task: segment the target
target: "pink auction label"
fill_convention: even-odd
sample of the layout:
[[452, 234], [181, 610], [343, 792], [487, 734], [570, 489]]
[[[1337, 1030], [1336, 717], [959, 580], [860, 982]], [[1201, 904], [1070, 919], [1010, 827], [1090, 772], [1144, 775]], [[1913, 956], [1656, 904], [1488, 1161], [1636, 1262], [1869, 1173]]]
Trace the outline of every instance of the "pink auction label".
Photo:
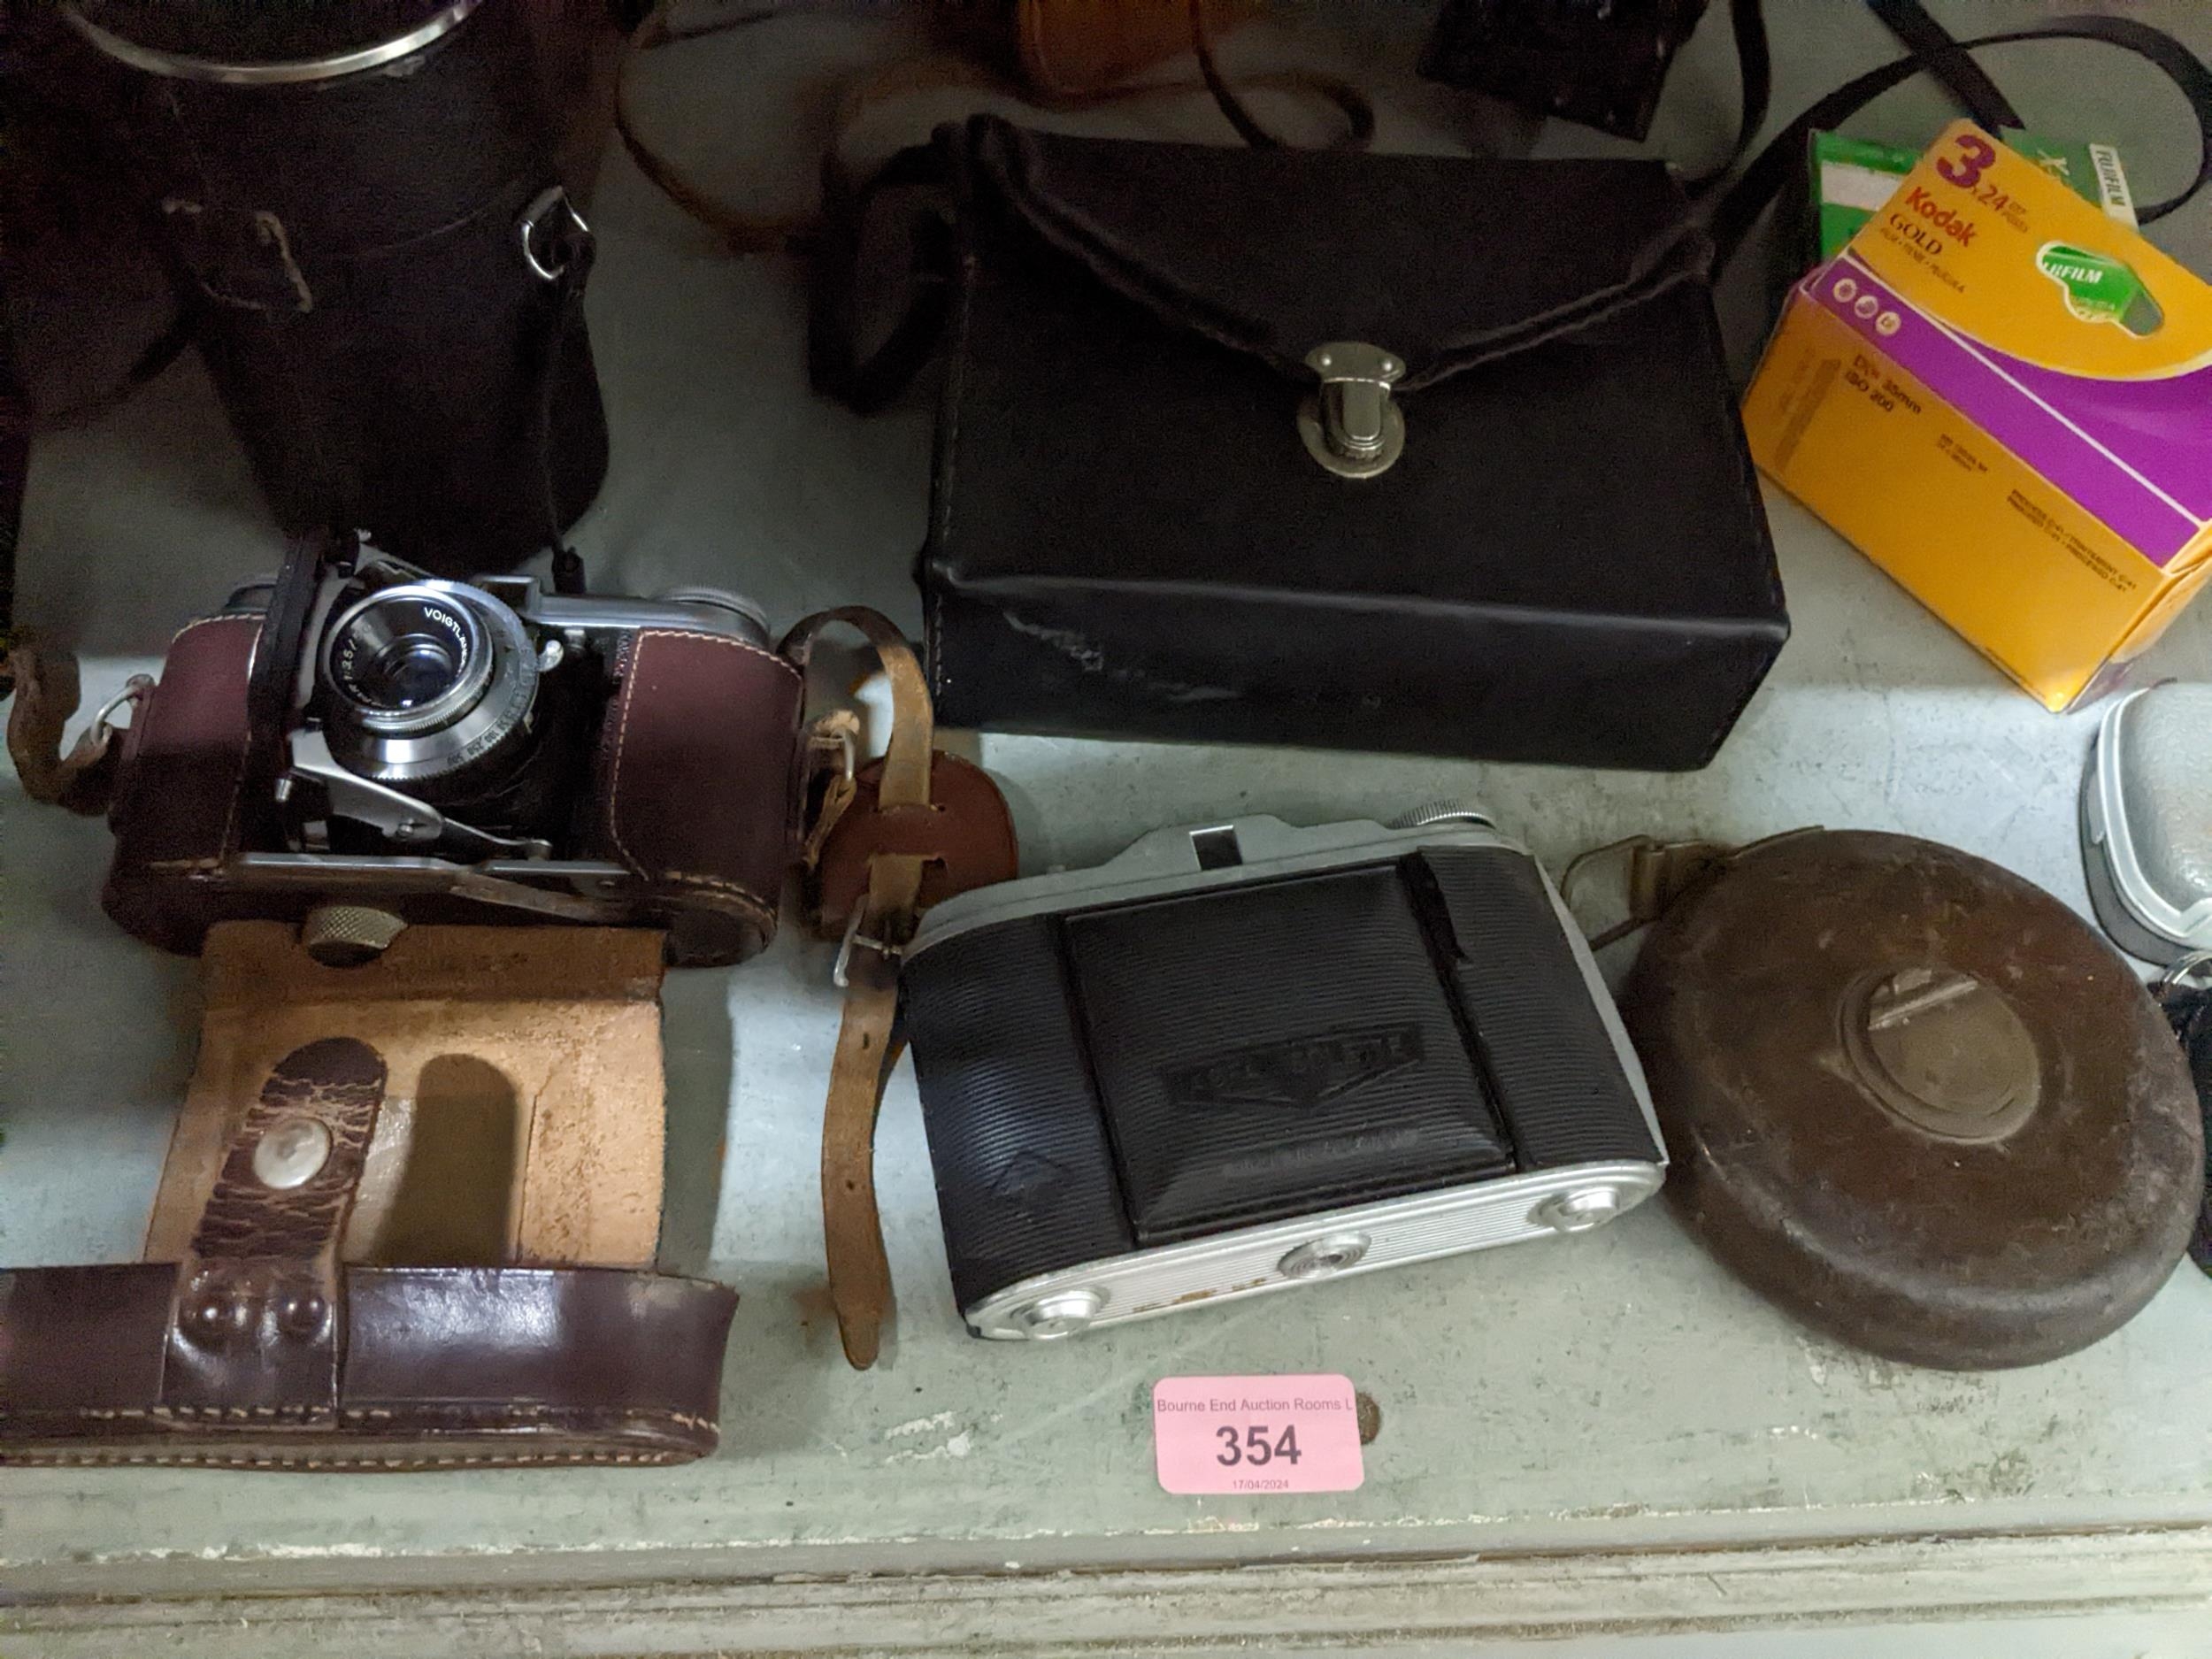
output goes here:
[[1157, 1478], [1168, 1492], [1185, 1494], [1334, 1492], [1358, 1488], [1364, 1479], [1355, 1391], [1349, 1379], [1339, 1374], [1171, 1378], [1156, 1382], [1153, 1398]]

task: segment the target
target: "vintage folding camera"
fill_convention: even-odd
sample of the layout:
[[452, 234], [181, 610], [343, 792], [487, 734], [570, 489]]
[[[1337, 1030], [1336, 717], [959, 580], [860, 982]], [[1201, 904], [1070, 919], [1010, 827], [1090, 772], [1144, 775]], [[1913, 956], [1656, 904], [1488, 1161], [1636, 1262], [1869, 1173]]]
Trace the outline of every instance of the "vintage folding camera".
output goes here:
[[1586, 946], [1536, 860], [1475, 813], [1436, 809], [1389, 829], [1368, 821], [1296, 829], [1270, 816], [1155, 832], [1101, 868], [1027, 879], [958, 896], [930, 911], [910, 950], [901, 982], [954, 1285], [969, 1330], [984, 1338], [1041, 1339], [1333, 1276], [1598, 1226], [1658, 1188], [1666, 1158], [1640, 1069]]
[[298, 543], [278, 577], [238, 589], [221, 611], [180, 631], [124, 741], [111, 818], [118, 846], [104, 899], [111, 915], [142, 938], [189, 951], [218, 919], [311, 918], [334, 954], [375, 947], [368, 933], [409, 921], [561, 921], [665, 927], [675, 961], [727, 962], [753, 953], [772, 935], [798, 811], [802, 674], [770, 646], [763, 615], [743, 599], [715, 590], [687, 589], [655, 600], [550, 592], [528, 575], [437, 580], [352, 537]]

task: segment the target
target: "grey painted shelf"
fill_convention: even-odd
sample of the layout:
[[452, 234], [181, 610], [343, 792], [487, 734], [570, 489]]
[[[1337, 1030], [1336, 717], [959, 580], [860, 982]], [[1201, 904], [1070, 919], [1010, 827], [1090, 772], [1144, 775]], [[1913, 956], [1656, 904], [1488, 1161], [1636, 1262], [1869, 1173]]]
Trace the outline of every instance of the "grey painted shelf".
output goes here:
[[[2212, 1525], [2212, 1283], [2185, 1269], [2132, 1325], [2087, 1354], [2021, 1373], [1946, 1377], [1874, 1362], [1802, 1331], [1728, 1278], [1656, 1203], [1594, 1235], [1420, 1266], [1035, 1348], [968, 1340], [950, 1302], [911, 1080], [893, 1087], [879, 1158], [900, 1317], [887, 1363], [864, 1376], [845, 1368], [821, 1292], [815, 1137], [837, 1008], [826, 949], [787, 935], [769, 956], [736, 971], [674, 974], [666, 992], [672, 1207], [664, 1258], [739, 1286], [718, 1455], [685, 1469], [344, 1478], [175, 1471], [0, 1471], [0, 1630], [7, 1595], [459, 1588], [894, 1572], [1022, 1573], [1369, 1557], [1764, 1548], [1777, 1542]], [[979, 750], [1014, 798], [1033, 868], [1096, 859], [1156, 824], [1237, 810], [1316, 822], [1458, 795], [1479, 800], [1549, 863], [1633, 831], [1748, 839], [1809, 823], [1914, 831], [2000, 859], [2085, 910], [2073, 803], [2093, 719], [2046, 714], [1787, 499], [1769, 497], [1797, 632], [1740, 729], [1708, 772], [1670, 778], [1379, 757], [986, 738]], [[599, 583], [640, 592], [703, 580], [747, 588], [782, 624], [822, 603], [860, 600], [916, 619], [906, 570], [921, 537], [927, 468], [927, 398], [864, 422], [805, 392], [799, 273], [785, 260], [726, 258], [615, 159], [595, 206], [604, 244], [589, 303], [617, 444], [613, 478], [582, 542]], [[104, 830], [27, 805], [2, 787], [0, 1265], [132, 1258], [196, 1029], [194, 970], [126, 940], [96, 910]], [[96, 427], [41, 439], [25, 535], [24, 613], [75, 629], [89, 650], [88, 705], [157, 653], [169, 631], [278, 550], [196, 366], [185, 364]], [[1379, 1403], [1383, 1423], [1357, 1493], [1275, 1500], [1171, 1497], [1153, 1479], [1148, 1391], [1162, 1375], [1343, 1371]], [[669, 52], [641, 78], [663, 141], [731, 194], [800, 193], [817, 129], [786, 131], [803, 86], [887, 50], [884, 24], [796, 19]], [[2062, 50], [2003, 61], [2016, 99], [2117, 138], [2152, 195], [2177, 181], [2190, 144], [2178, 103], [2128, 69], [2078, 84]], [[1784, 111], [1886, 52], [1880, 31], [1854, 6], [1775, 5]], [[1733, 95], [1724, 26], [1685, 58], [1656, 149], [1692, 156], [1717, 142]], [[1408, 82], [1385, 106], [1386, 142], [1451, 149], [1450, 103]], [[2212, 603], [2182, 619], [2142, 672], [2212, 678]], [[1089, 125], [1213, 136], [1203, 102], [1171, 99]], [[2198, 269], [2212, 268], [2208, 202], [2159, 237]], [[1898, 95], [1887, 128], [1932, 132], [1941, 106], [1925, 89]], [[2212, 52], [2212, 19], [2178, 1], [2142, 7]], [[2202, 1547], [2160, 1583], [2212, 1596]], [[2033, 19], [2047, 7], [1993, 0], [1946, 15]], [[936, 105], [870, 124], [882, 149]]]

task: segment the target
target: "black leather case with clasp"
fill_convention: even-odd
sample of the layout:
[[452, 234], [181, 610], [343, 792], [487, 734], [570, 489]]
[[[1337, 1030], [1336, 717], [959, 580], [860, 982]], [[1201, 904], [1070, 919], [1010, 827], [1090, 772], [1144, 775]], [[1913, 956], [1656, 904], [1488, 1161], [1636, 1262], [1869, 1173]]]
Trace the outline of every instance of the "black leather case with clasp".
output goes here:
[[[939, 141], [954, 159], [961, 250], [927, 542], [920, 564], [932, 687], [946, 725], [1061, 733], [1380, 749], [1600, 766], [1687, 770], [1709, 760], [1787, 637], [1783, 594], [1711, 308], [1703, 238], [1664, 167], [1647, 161], [1487, 161], [1333, 152], [1250, 150], [1043, 135], [984, 117]], [[1402, 420], [1402, 449], [1374, 476], [1340, 476], [1301, 435], [1301, 406], [1327, 446], [1317, 350], [1335, 345], [1333, 362], [1394, 377], [1384, 426]]]

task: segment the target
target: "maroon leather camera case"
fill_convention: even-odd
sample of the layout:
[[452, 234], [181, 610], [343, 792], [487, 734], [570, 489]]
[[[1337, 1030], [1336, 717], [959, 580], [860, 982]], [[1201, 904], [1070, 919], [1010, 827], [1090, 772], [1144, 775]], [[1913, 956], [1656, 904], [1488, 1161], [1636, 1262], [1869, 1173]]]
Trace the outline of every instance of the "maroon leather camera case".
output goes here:
[[[799, 845], [803, 680], [800, 669], [778, 653], [737, 640], [678, 629], [642, 629], [626, 644], [618, 687], [603, 715], [591, 782], [598, 800], [581, 857], [619, 864], [636, 879], [602, 920], [664, 929], [672, 961], [696, 965], [735, 962], [757, 952], [773, 936], [783, 882]], [[110, 915], [130, 933], [168, 949], [194, 954], [214, 922], [237, 919], [294, 920], [339, 895], [308, 881], [275, 887], [241, 866], [240, 854], [283, 851], [272, 806], [250, 779], [248, 676], [261, 623], [255, 616], [219, 616], [190, 624], [172, 641], [159, 684], [141, 706], [127, 735], [111, 815], [117, 846], [102, 900]], [[411, 921], [500, 922], [563, 919], [473, 897], [465, 886], [385, 895], [356, 886], [342, 895], [352, 902], [386, 905]]]
[[773, 936], [783, 878], [795, 858], [798, 836], [803, 675], [796, 664], [773, 651], [726, 636], [680, 630], [646, 629], [634, 636], [624, 651], [620, 686], [602, 726], [597, 770], [603, 856], [621, 863], [650, 882], [670, 926], [687, 910], [733, 942], [725, 961], [753, 954]]

